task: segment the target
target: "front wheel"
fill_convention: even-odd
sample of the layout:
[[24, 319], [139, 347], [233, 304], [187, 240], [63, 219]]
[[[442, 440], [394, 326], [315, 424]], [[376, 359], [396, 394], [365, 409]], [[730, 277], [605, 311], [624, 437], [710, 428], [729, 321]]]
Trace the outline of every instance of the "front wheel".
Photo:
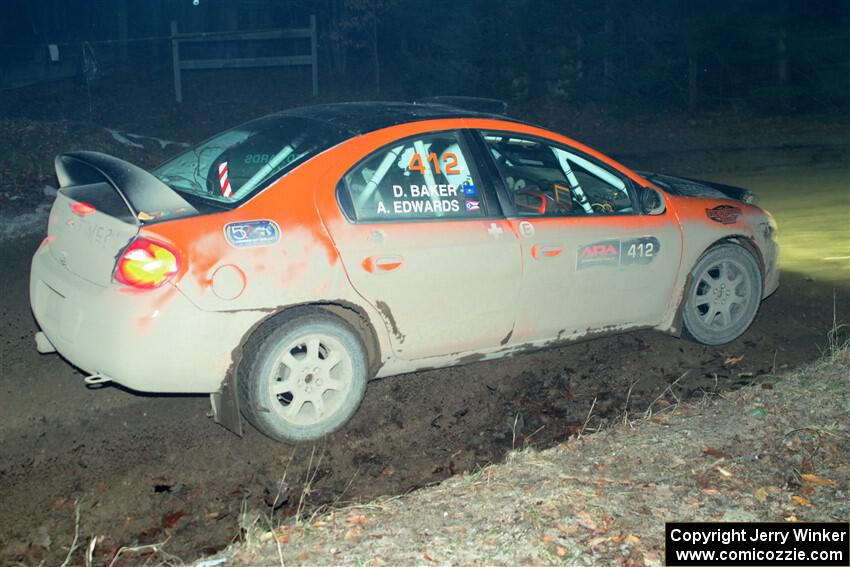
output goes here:
[[319, 311], [297, 315], [275, 328], [266, 337], [248, 343], [243, 361], [245, 371], [239, 375], [239, 393], [242, 412], [248, 421], [264, 434], [276, 440], [286, 442], [302, 442], [315, 440], [332, 432], [347, 422], [359, 406], [365, 391], [367, 379], [367, 362], [365, 350], [357, 333], [337, 317]]
[[760, 269], [753, 255], [740, 246], [732, 244], [722, 244], [707, 251], [694, 266], [689, 287], [686, 292], [683, 319], [686, 330], [698, 342], [709, 345], [720, 345], [733, 341], [746, 331], [754, 319], [760, 305], [762, 292], [762, 281]]

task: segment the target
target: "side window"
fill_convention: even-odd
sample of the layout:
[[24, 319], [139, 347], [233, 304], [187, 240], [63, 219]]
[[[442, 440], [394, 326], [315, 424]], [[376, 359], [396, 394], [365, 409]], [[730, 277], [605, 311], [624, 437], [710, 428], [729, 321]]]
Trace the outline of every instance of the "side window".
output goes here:
[[353, 168], [344, 178], [343, 190], [350, 201], [344, 208], [353, 213], [357, 221], [378, 221], [481, 218], [487, 215], [484, 197], [478, 186], [475, 171], [470, 165], [458, 134], [454, 132], [439, 132], [404, 140], [380, 150]]
[[633, 214], [634, 210], [627, 183], [617, 174], [570, 150], [548, 144], [536, 139], [519, 137], [512, 134], [493, 132], [483, 132], [484, 140], [493, 157], [517, 211], [526, 216], [548, 216]]

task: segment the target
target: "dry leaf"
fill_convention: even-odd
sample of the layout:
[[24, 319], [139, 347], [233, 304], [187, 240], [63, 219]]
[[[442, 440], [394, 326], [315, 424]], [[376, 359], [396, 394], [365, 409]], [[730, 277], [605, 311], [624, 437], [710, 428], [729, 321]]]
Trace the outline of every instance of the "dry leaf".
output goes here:
[[350, 525], [363, 525], [366, 519], [364, 515], [350, 515], [345, 521]]
[[558, 547], [556, 550], [556, 552], [557, 556], [562, 557], [563, 557], [566, 555], [567, 551], [566, 549], [562, 547]]
[[625, 542], [635, 546], [639, 546], [641, 544], [641, 540], [636, 536], [630, 534], [625, 537]]
[[592, 548], [608, 540], [610, 538], [607, 536], [599, 536], [597, 537], [592, 539], [588, 544], [588, 546]]
[[721, 451], [711, 446], [706, 445], [702, 447], [701, 452], [706, 455], [716, 458], [720, 459], [721, 458], [725, 458], [725, 454]]
[[598, 528], [598, 524], [591, 518], [587, 512], [579, 512], [580, 519], [578, 523], [584, 527], [592, 531], [596, 531]]
[[806, 483], [817, 486], [836, 486], [836, 481], [814, 474], [801, 474], [802, 478]]
[[186, 513], [182, 511], [178, 511], [164, 517], [162, 521], [163, 528], [172, 528], [182, 517], [186, 515]]
[[320, 520], [316, 520], [312, 525], [312, 527], [317, 528], [325, 528], [330, 526], [330, 523], [325, 521]]
[[551, 535], [548, 534], [543, 536], [543, 541], [548, 544], [548, 543], [552, 543], [554, 541], [554, 537]]
[[789, 516], [784, 518], [787, 522], [797, 522], [798, 520], [798, 518], [794, 515]]
[[764, 487], [759, 487], [755, 492], [755, 497], [757, 501], [761, 502], [765, 502], [768, 497], [768, 490]]
[[724, 362], [724, 366], [733, 366], [740, 362], [744, 357], [744, 355], [738, 356], [736, 356], [730, 355], [726, 357]]
[[435, 563], [440, 563], [426, 553], [423, 553], [422, 558], [426, 560], [427, 561]]
[[395, 469], [392, 465], [387, 465], [382, 471], [382, 475], [387, 477], [391, 477], [395, 475], [396, 470]]
[[671, 402], [665, 399], [662, 398], [655, 401], [656, 404], [662, 407], [666, 407], [672, 404], [671, 403]]
[[802, 496], [795, 495], [791, 497], [792, 501], [793, 501], [799, 505], [808, 507], [811, 506], [811, 501], [808, 499]]
[[727, 478], [733, 476], [732, 473], [723, 468], [718, 466], [716, 469], [720, 474]]
[[355, 526], [347, 530], [344, 536], [344, 540], [349, 540], [354, 539], [358, 537], [362, 534], [362, 530], [359, 527]]
[[296, 557], [300, 561], [306, 561], [308, 558], [309, 560], [309, 553], [306, 551], [304, 551]]

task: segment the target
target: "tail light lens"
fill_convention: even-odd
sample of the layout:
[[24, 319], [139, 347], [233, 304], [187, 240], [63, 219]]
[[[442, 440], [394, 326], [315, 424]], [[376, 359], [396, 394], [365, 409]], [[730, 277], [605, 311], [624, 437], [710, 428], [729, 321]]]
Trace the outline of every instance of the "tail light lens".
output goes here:
[[115, 270], [114, 279], [122, 284], [141, 289], [152, 289], [160, 287], [178, 272], [180, 262], [178, 253], [164, 244], [142, 237], [138, 237], [130, 243], [118, 260]]

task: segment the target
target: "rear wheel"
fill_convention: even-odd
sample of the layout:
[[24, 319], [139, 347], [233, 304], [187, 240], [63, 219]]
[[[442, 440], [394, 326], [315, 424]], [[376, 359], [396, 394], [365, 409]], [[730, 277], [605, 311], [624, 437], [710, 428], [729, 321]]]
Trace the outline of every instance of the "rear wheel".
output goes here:
[[249, 343], [241, 367], [247, 369], [239, 376], [239, 390], [242, 413], [251, 424], [268, 436], [278, 441], [299, 442], [315, 440], [332, 432], [347, 422], [356, 410], [364, 395], [367, 378], [366, 352], [357, 333], [341, 319], [317, 310], [298, 315], [275, 328], [265, 337]]
[[685, 328], [696, 341], [709, 345], [718, 345], [728, 343], [743, 334], [753, 321], [760, 305], [762, 290], [761, 272], [755, 258], [746, 249], [734, 244], [722, 244], [707, 251], [696, 264], [691, 273], [691, 282], [686, 295], [683, 316]]

